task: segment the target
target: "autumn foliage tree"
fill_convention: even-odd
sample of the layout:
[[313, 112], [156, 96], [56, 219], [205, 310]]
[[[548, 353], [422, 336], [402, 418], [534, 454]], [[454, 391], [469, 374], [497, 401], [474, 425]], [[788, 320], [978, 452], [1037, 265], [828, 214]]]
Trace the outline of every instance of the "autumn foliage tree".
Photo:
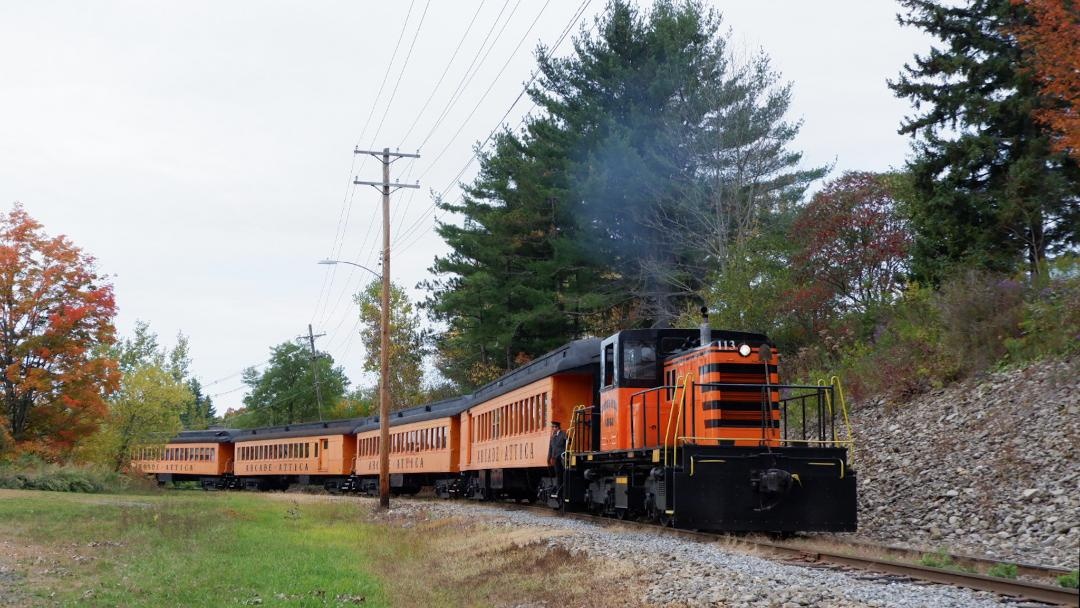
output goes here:
[[38, 223], [17, 203], [10, 212], [0, 215], [0, 396], [3, 431], [20, 448], [58, 459], [67, 455], [79, 439], [95, 431], [106, 411], [105, 396], [118, 387], [119, 378], [116, 362], [109, 358], [105, 347], [114, 342], [115, 302], [111, 285], [96, 271], [94, 260], [64, 236], [49, 237]]
[[1016, 28], [1019, 41], [1028, 53], [1028, 60], [1045, 99], [1044, 104], [1034, 111], [1034, 116], [1054, 133], [1051, 144], [1055, 150], [1069, 154], [1080, 162], [1080, 4], [1075, 0], [1012, 0], [1013, 4], [1026, 6], [1033, 18], [1032, 23]]
[[791, 261], [798, 286], [792, 296], [795, 309], [818, 319], [834, 313], [856, 312], [865, 313], [890, 302], [899, 294], [904, 280], [911, 240], [908, 229], [898, 212], [891, 182], [899, 177], [863, 172], [849, 172], [825, 185], [800, 212], [792, 227], [790, 238], [802, 245]]

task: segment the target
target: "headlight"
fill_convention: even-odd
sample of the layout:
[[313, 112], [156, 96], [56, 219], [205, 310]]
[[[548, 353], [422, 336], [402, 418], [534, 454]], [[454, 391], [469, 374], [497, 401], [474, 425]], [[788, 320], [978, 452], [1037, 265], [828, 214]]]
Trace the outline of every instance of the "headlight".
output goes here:
[[751, 347], [747, 344], [744, 343], [739, 346], [738, 351], [741, 356], [746, 357], [750, 355], [752, 351]]

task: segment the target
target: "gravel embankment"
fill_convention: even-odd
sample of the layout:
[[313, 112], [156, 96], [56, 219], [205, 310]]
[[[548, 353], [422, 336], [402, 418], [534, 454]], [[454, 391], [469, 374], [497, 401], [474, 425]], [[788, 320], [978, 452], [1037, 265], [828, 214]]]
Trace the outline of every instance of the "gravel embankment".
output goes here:
[[[392, 504], [391, 516], [424, 519], [463, 517], [491, 526], [514, 528], [530, 527], [550, 530], [549, 544], [589, 558], [633, 563], [645, 595], [637, 600], [649, 606], [736, 606], [782, 608], [796, 608], [801, 606], [842, 607], [976, 607], [1005, 605], [994, 595], [945, 586], [897, 582], [865, 574], [791, 565], [765, 559], [716, 544], [706, 544], [639, 531], [595, 525], [591, 523], [521, 511], [510, 511], [468, 503], [395, 500]], [[619, 581], [598, 581], [598, 592], [612, 595], [612, 605], [618, 605]]]
[[1049, 361], [972, 380], [921, 397], [903, 405], [876, 401], [852, 406], [856, 440], [855, 463], [859, 477], [859, 536], [879, 542], [1043, 565], [1077, 568], [1080, 563], [1080, 357], [1069, 360]]

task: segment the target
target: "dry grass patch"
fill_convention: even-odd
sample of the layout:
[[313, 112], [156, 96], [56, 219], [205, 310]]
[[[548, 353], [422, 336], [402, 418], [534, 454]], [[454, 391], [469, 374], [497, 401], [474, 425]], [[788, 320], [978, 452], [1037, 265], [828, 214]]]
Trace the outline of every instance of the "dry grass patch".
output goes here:
[[0, 606], [23, 607], [49, 606], [56, 605], [55, 594], [28, 593], [28, 590], [36, 590], [61, 584], [78, 594], [88, 593], [97, 584], [100, 568], [96, 563], [102, 551], [108, 552], [118, 544], [107, 541], [82, 544], [75, 543], [51, 545], [21, 541], [2, 540], [0, 544]]
[[[548, 541], [571, 531], [534, 527], [507, 527], [482, 523], [464, 518], [427, 519], [424, 515], [391, 514], [384, 516], [385, 524], [393, 528], [397, 540], [380, 548], [372, 563], [382, 580], [389, 600], [396, 606], [515, 606], [565, 606], [589, 608], [605, 608], [612, 605], [636, 606], [643, 593], [632, 565], [575, 554]], [[607, 581], [620, 580], [617, 598], [610, 595], [614, 590]]]

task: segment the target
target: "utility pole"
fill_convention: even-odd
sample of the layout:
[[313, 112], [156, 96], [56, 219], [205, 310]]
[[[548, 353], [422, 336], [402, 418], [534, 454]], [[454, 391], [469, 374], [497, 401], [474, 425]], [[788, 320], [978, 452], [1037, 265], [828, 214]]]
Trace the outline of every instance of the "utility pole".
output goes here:
[[380, 387], [380, 406], [379, 421], [380, 425], [379, 454], [379, 510], [389, 510], [389, 433], [390, 411], [389, 366], [390, 303], [390, 226], [389, 203], [391, 192], [403, 188], [419, 188], [419, 184], [391, 183], [390, 178], [390, 167], [391, 163], [402, 158], [419, 158], [419, 154], [391, 152], [389, 148], [384, 148], [381, 152], [362, 150], [356, 148], [353, 154], [370, 154], [382, 163], [382, 182], [365, 181], [354, 179], [355, 185], [369, 185], [382, 189], [383, 242], [381, 284]]
[[[317, 360], [318, 356], [315, 349], [315, 338], [327, 335], [323, 333], [317, 335], [313, 334], [312, 324], [309, 324], [308, 339], [310, 347], [310, 357], [315, 391], [316, 393], [319, 420], [323, 421], [321, 390], [317, 370]], [[304, 339], [301, 335], [300, 339]]]

